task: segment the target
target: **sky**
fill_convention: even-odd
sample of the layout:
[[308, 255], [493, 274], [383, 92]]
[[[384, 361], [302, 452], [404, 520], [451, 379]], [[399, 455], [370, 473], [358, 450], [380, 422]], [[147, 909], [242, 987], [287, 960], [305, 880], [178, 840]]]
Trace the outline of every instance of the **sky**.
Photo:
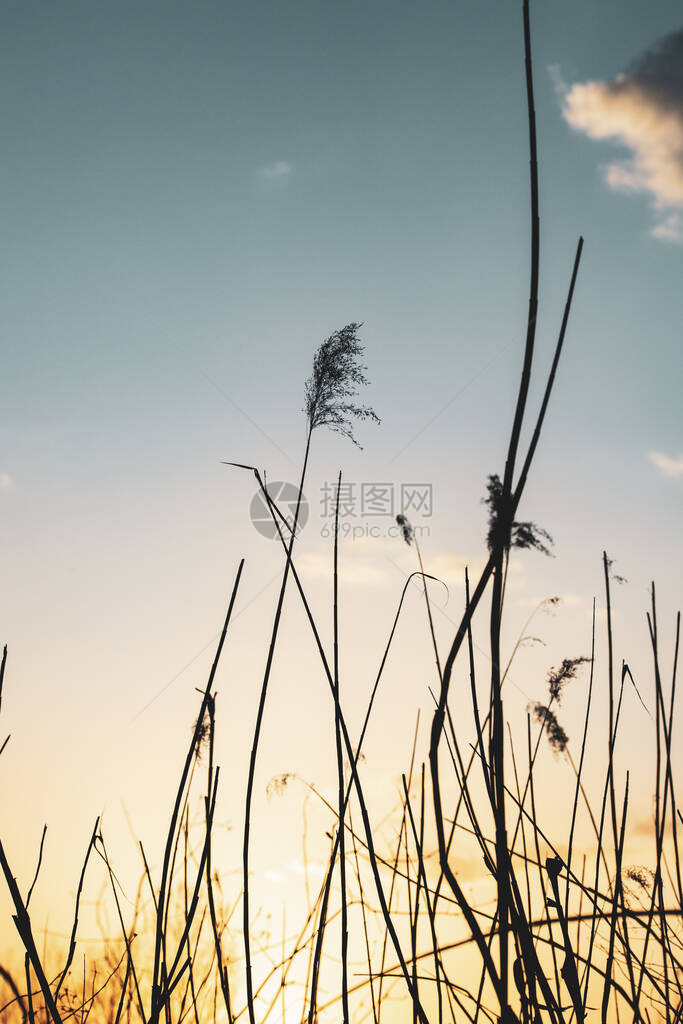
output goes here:
[[[515, 4], [291, 1], [55, 5], [29, 2], [3, 4], [0, 91], [5, 148], [0, 196], [5, 257], [2, 277], [3, 371], [0, 380], [0, 506], [3, 579], [0, 640], [10, 647], [1, 717], [12, 738], [3, 756], [2, 837], [24, 881], [31, 873], [43, 823], [48, 822], [45, 877], [67, 890], [98, 812], [119, 836], [122, 803], [154, 849], [240, 557], [246, 567], [219, 685], [224, 759], [233, 774], [221, 813], [239, 829], [244, 767], [282, 558], [249, 520], [254, 478], [222, 460], [258, 465], [275, 481], [297, 480], [305, 438], [303, 388], [317, 344], [345, 323], [361, 321], [370, 401], [383, 423], [358, 426], [361, 449], [330, 433], [316, 432], [306, 487], [311, 516], [300, 538], [298, 564], [330, 638], [330, 550], [322, 497], [340, 469], [350, 485], [386, 484], [398, 505], [402, 486], [430, 487], [432, 513], [419, 519], [426, 568], [449, 584], [436, 628], [445, 648], [462, 603], [462, 570], [483, 563], [486, 476], [502, 469], [523, 346], [528, 284], [528, 163], [520, 13]], [[556, 339], [578, 234], [585, 248], [562, 365], [522, 512], [554, 537], [554, 559], [524, 554], [510, 575], [508, 649], [536, 603], [557, 593], [561, 610], [541, 620], [546, 648], [523, 651], [512, 682], [510, 714], [522, 719], [551, 665], [590, 646], [591, 602], [601, 596], [601, 554], [606, 549], [629, 584], [619, 589], [619, 636], [628, 662], [646, 670], [648, 585], [654, 578], [668, 643], [680, 597], [683, 436], [680, 403], [683, 246], [683, 113], [681, 11], [677, 2], [549, 2], [532, 9], [540, 161], [542, 270], [534, 408]], [[343, 664], [351, 721], [372, 681], [413, 552], [390, 534], [391, 516], [363, 516], [357, 502], [342, 551]], [[330, 707], [294, 593], [285, 608], [289, 633], [276, 660], [260, 783], [259, 813], [272, 822], [288, 817], [263, 796], [268, 777], [291, 768], [333, 786]], [[369, 743], [377, 808], [390, 803], [409, 754], [417, 707], [428, 709], [429, 650], [417, 595]], [[643, 735], [636, 705], [628, 710], [628, 737]], [[262, 843], [255, 864], [283, 875]]]

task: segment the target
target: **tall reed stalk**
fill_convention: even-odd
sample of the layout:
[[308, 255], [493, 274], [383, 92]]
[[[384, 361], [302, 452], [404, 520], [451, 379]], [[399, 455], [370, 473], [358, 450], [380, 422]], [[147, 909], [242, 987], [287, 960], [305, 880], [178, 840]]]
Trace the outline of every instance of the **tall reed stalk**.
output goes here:
[[[397, 523], [416, 552], [418, 569], [405, 580], [375, 674], [370, 681], [360, 734], [352, 740], [341, 698], [340, 583], [344, 576], [340, 528], [341, 471], [335, 496], [332, 562], [332, 651], [327, 651], [294, 555], [314, 430], [324, 426], [355, 442], [354, 422], [378, 419], [370, 407], [356, 405], [357, 392], [366, 384], [357, 322], [346, 325], [319, 345], [305, 389], [306, 439], [294, 514], [288, 520], [265, 484], [265, 473], [251, 468], [270, 514], [285, 566], [268, 641], [248, 766], [242, 839], [241, 890], [227, 906], [213, 842], [220, 773], [216, 760], [216, 679], [245, 564], [239, 562], [222, 631], [180, 772], [164, 844], [159, 885], [141, 843], [143, 869], [135, 900], [125, 900], [97, 820], [80, 871], [66, 955], [56, 972], [49, 972], [47, 948], [39, 954], [31, 902], [44, 859], [45, 828], [26, 898], [0, 841], [0, 868], [7, 884], [22, 952], [22, 984], [2, 965], [0, 979], [9, 996], [0, 1006], [2, 1024], [16, 1016], [25, 1024], [186, 1024], [234, 1024], [246, 1018], [253, 1024], [290, 1019], [290, 992], [298, 991], [298, 1021], [386, 1022], [394, 994], [404, 999], [413, 1023], [578, 1024], [584, 1019], [680, 1024], [683, 1019], [683, 880], [678, 829], [683, 822], [676, 794], [676, 699], [681, 614], [676, 619], [670, 670], [662, 646], [654, 583], [647, 620], [654, 683], [644, 698], [627, 661], [618, 662], [614, 623], [617, 578], [606, 552], [602, 559], [606, 616], [606, 736], [593, 743], [595, 707], [601, 676], [596, 661], [596, 608], [593, 604], [590, 657], [566, 658], [548, 673], [547, 696], [527, 707], [524, 743], [515, 745], [503, 698], [504, 685], [526, 639], [530, 616], [509, 656], [504, 654], [503, 629], [509, 561], [523, 548], [547, 553], [548, 533], [518, 515], [547, 414], [566, 337], [583, 246], [578, 240], [560, 327], [538, 410], [530, 425], [528, 409], [534, 374], [541, 265], [538, 164], [529, 1], [523, 0], [522, 15], [530, 180], [529, 297], [524, 351], [502, 475], [489, 475], [487, 560], [476, 583], [465, 571], [465, 604], [445, 659], [439, 650], [433, 603], [417, 535], [402, 511]], [[290, 578], [305, 613], [333, 707], [336, 792], [332, 797], [305, 783], [329, 820], [329, 842], [317, 894], [306, 879], [306, 915], [290, 936], [285, 915], [277, 943], [260, 943], [255, 964], [250, 859], [257, 768], [271, 678]], [[408, 771], [402, 774], [390, 843], [371, 819], [360, 767], [368, 730], [407, 612], [407, 589], [420, 579], [438, 682], [428, 742], [429, 780], [418, 750], [420, 717], [418, 712]], [[634, 692], [654, 731], [652, 868], [629, 866], [626, 859], [633, 802], [632, 771], [623, 771], [618, 743], [629, 698]], [[85, 881], [99, 857], [119, 933], [107, 945], [107, 974], [89, 987], [74, 966]], [[538, 782], [547, 743], [569, 778], [567, 834], [558, 838], [543, 819], [543, 795]], [[584, 663], [591, 665], [578, 752], [563, 728], [562, 693]], [[491, 901], [475, 898], [460, 874], [461, 842], [473, 850]], [[488, 596], [487, 701], [481, 700], [481, 653], [474, 642], [473, 621]], [[472, 716], [470, 745], [462, 715], [450, 704], [459, 655]], [[245, 994], [233, 976], [238, 967], [231, 922], [241, 903]], [[477, 966], [464, 977], [458, 956], [474, 954]], [[197, 824], [192, 812], [197, 787], [205, 785]], [[6, 646], [0, 662], [0, 711], [7, 664]], [[355, 916], [362, 963], [353, 961]], [[339, 949], [325, 941], [339, 923]], [[597, 775], [598, 749], [605, 769]]]

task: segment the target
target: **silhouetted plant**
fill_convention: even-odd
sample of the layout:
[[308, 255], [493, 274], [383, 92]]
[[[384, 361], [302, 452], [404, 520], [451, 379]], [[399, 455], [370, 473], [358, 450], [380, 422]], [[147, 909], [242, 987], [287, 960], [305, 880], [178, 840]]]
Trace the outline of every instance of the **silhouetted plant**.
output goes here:
[[614, 572], [613, 567], [616, 561], [605, 555], [606, 565], [610, 580], [618, 584], [626, 584], [628, 581], [625, 577]]
[[647, 892], [651, 891], [653, 880], [653, 872], [649, 869], [643, 866], [630, 866], [624, 870], [625, 877], [636, 884]]
[[636, 907], [643, 906], [650, 897], [656, 884], [655, 873], [650, 869], [642, 865], [631, 865], [622, 871], [622, 884], [627, 907]]
[[409, 547], [414, 545], [417, 556], [422, 582], [428, 621], [439, 682], [441, 679], [441, 664], [436, 637], [430, 599], [427, 586], [427, 578], [434, 579], [425, 572], [420, 548], [415, 531], [407, 516], [402, 513], [396, 516], [396, 522], [401, 530], [403, 539]]
[[200, 759], [205, 750], [208, 746], [210, 737], [211, 727], [211, 718], [207, 709], [203, 714], [201, 720], [196, 719], [192, 727], [192, 733], [194, 737], [196, 758]]
[[569, 738], [552, 708], [553, 702], [561, 703], [564, 686], [571, 680], [575, 678], [578, 670], [582, 665], [591, 661], [588, 657], [581, 656], [573, 658], [564, 658], [559, 668], [552, 668], [548, 674], [548, 689], [550, 700], [548, 705], [538, 702], [533, 702], [530, 708], [536, 720], [544, 729], [551, 747], [556, 753], [562, 753], [566, 750]]
[[556, 700], [560, 704], [564, 687], [570, 680], [574, 679], [579, 668], [584, 664], [589, 663], [591, 659], [585, 656], [580, 656], [575, 658], [564, 658], [559, 668], [550, 670], [548, 674], [548, 688], [551, 699]]
[[[524, 6], [532, 177], [532, 283], [525, 365], [504, 479], [488, 478], [489, 558], [472, 592], [465, 575], [465, 610], [442, 671], [426, 585], [424, 591], [440, 686], [430, 741], [430, 761], [440, 874], [425, 870], [430, 854], [425, 833], [425, 774], [422, 770], [418, 818], [410, 802], [412, 772], [403, 778], [402, 822], [394, 857], [378, 857], [358, 770], [361, 748], [409, 586], [415, 576], [426, 582], [417, 533], [405, 515], [395, 517], [404, 541], [414, 548], [421, 569], [406, 580], [356, 744], [351, 741], [339, 698], [338, 533], [335, 529], [333, 661], [328, 658], [292, 557], [296, 529], [278, 536], [287, 557], [264, 674], [249, 768], [243, 851], [243, 921], [247, 984], [246, 1005], [234, 1009], [230, 993], [227, 953], [231, 912], [224, 920], [213, 894], [220, 891], [219, 875], [212, 865], [211, 841], [219, 771], [214, 765], [214, 680], [242, 570], [241, 562], [221, 638], [185, 759], [166, 838], [160, 885], [156, 888], [141, 846], [154, 911], [155, 941], [153, 971], [135, 972], [136, 920], [125, 928], [113, 876], [100, 833], [97, 850], [108, 869], [126, 948], [101, 991], [126, 965], [117, 1008], [90, 1019], [150, 1023], [190, 1020], [215, 1023], [218, 986], [223, 993], [228, 1024], [249, 1015], [251, 1022], [273, 1020], [277, 996], [281, 993], [283, 1022], [289, 970], [296, 957], [309, 957], [298, 1020], [339, 1019], [334, 1002], [341, 999], [343, 1020], [351, 1023], [348, 996], [369, 984], [374, 1024], [380, 1024], [383, 980], [402, 975], [413, 1006], [413, 1021], [429, 1022], [420, 1000], [426, 982], [435, 983], [439, 1011], [432, 1024], [463, 1018], [511, 1024], [583, 1021], [592, 976], [603, 988], [602, 1021], [613, 998], [617, 1021], [622, 1003], [637, 1024], [651, 1018], [638, 1007], [645, 999], [667, 1012], [666, 1021], [681, 1020], [680, 938], [670, 923], [680, 921], [683, 887], [676, 827], [683, 819], [676, 803], [672, 755], [675, 678], [666, 703], [660, 668], [654, 588], [649, 626], [654, 659], [656, 708], [655, 871], [640, 867], [622, 868], [627, 796], [618, 836], [614, 794], [615, 744], [625, 678], [634, 679], [625, 663], [618, 701], [611, 692], [613, 659], [609, 586], [612, 563], [606, 558], [610, 690], [609, 757], [601, 810], [596, 819], [581, 781], [591, 705], [592, 670], [580, 763], [574, 767], [567, 735], [553, 709], [580, 666], [593, 658], [569, 658], [548, 672], [549, 699], [529, 704], [529, 713], [541, 727], [534, 752], [528, 733], [529, 774], [523, 779], [510, 732], [514, 788], [504, 762], [502, 686], [518, 647], [539, 640], [522, 631], [505, 670], [501, 671], [500, 638], [507, 553], [511, 547], [549, 552], [550, 535], [533, 523], [515, 518], [554, 379], [581, 251], [579, 243], [562, 329], [534, 437], [515, 485], [515, 460], [531, 373], [538, 275], [538, 207], [528, 2]], [[249, 932], [249, 837], [251, 798], [262, 717], [289, 572], [296, 583], [335, 705], [338, 799], [336, 807], [309, 785], [337, 820], [323, 882], [290, 954], [284, 951], [253, 989]], [[353, 404], [358, 389], [365, 384], [357, 324], [349, 324], [320, 345], [306, 387], [307, 443], [300, 485], [302, 491], [312, 430], [325, 425], [353, 440], [353, 419], [378, 419], [371, 409]], [[69, 957], [55, 989], [49, 981], [32, 935], [28, 896], [24, 902], [0, 842], [0, 864], [16, 909], [15, 922], [26, 951], [26, 1001], [7, 970], [0, 971], [14, 998], [0, 1012], [15, 1004], [25, 1021], [88, 1019], [98, 993], [80, 995], [70, 985], [70, 967], [75, 947], [79, 889]], [[346, 930], [346, 905], [360, 901], [367, 953], [367, 980], [346, 984], [346, 944], [342, 944], [342, 993], [318, 1007], [318, 982], [336, 857], [343, 866], [346, 835], [352, 839], [359, 890], [340, 891], [342, 931]], [[577, 777], [567, 856], [561, 860], [540, 820], [534, 787], [534, 763], [544, 732], [554, 752], [565, 753]], [[476, 905], [457, 880], [450, 844], [466, 813], [465, 831], [473, 837], [498, 891], [493, 915]], [[466, 767], [463, 757], [460, 719], [455, 728], [447, 697], [455, 659], [466, 642], [477, 741]], [[480, 715], [472, 618], [494, 572], [490, 641], [492, 671], [488, 708]], [[200, 748], [208, 748], [204, 827], [193, 886], [188, 887], [188, 832], [190, 792]], [[579, 797], [583, 796], [597, 842], [594, 880], [572, 871], [572, 850]], [[357, 850], [366, 848], [385, 931], [381, 967], [378, 974], [367, 932], [367, 903]], [[447, 956], [471, 940], [479, 949], [482, 971], [478, 987], [451, 983]], [[457, 781], [457, 804], [452, 817], [443, 806], [439, 774], [439, 742], [445, 736]], [[204, 914], [199, 912], [204, 881], [212, 932], [211, 961], [205, 978], [195, 980]], [[401, 878], [407, 882], [411, 956], [405, 957], [394, 919], [403, 913], [391, 903]], [[184, 903], [176, 942], [174, 873], [177, 853], [183, 869]], [[604, 830], [609, 787], [616, 867], [608, 871]], [[468, 781], [473, 763], [481, 767], [488, 801], [482, 802]], [[470, 936], [452, 943], [453, 907], [458, 906]], [[282, 794], [297, 776], [287, 771], [269, 782], [267, 794]], [[629, 912], [623, 881], [630, 880], [646, 907]], [[350, 799], [355, 793], [366, 837], [355, 834]], [[420, 953], [417, 940], [427, 916], [432, 948]], [[662, 865], [675, 892], [674, 907], [665, 907]], [[269, 930], [255, 935], [264, 956], [273, 957]], [[384, 965], [388, 937], [395, 949], [397, 964]], [[573, 1017], [566, 1016], [562, 978], [571, 997]], [[452, 892], [442, 913], [438, 905], [445, 882]], [[589, 949], [580, 940], [579, 927], [590, 924]], [[488, 810], [496, 833], [494, 846], [483, 818]], [[433, 978], [422, 970], [427, 953], [434, 958]], [[670, 836], [674, 859], [665, 860], [664, 839]], [[379, 868], [392, 878], [387, 900]], [[542, 864], [541, 838], [553, 854]], [[269, 983], [278, 990], [264, 1011]], [[679, 648], [680, 616], [676, 628], [674, 666]], [[578, 926], [575, 946], [570, 937], [569, 924]], [[378, 977], [379, 993], [376, 1006], [372, 981]], [[213, 1017], [208, 983], [213, 972]], [[142, 1004], [151, 989], [150, 1013]], [[0, 692], [7, 650], [0, 664]], [[445, 944], [437, 930], [443, 921]], [[42, 992], [43, 1006], [32, 1008]], [[493, 994], [498, 1006], [486, 1005]]]
[[534, 702], [529, 706], [536, 720], [545, 730], [550, 745], [554, 752], [558, 753], [562, 753], [566, 751], [569, 739], [567, 734], [550, 707], [540, 702]]
[[506, 551], [511, 548], [526, 549], [534, 549], [550, 557], [551, 552], [548, 546], [553, 544], [552, 538], [546, 530], [531, 521], [517, 521], [512, 517], [510, 497], [506, 502], [502, 482], [498, 474], [490, 474], [487, 481], [487, 496], [481, 500], [489, 509], [487, 541], [488, 548], [492, 552], [502, 547]]
[[[255, 1024], [250, 935], [249, 854], [252, 800], [257, 756], [264, 710], [289, 574], [310, 450], [312, 434], [317, 427], [326, 426], [357, 443], [352, 432], [353, 419], [380, 421], [373, 410], [368, 407], [356, 405], [352, 400], [360, 388], [368, 383], [360, 360], [363, 350], [358, 338], [359, 324], [354, 322], [334, 333], [321, 343], [314, 357], [312, 374], [305, 383], [305, 409], [308, 425], [306, 445], [293, 524], [287, 544], [287, 559], [280, 588], [260, 695], [249, 767], [245, 805], [245, 821], [243, 847], [243, 936], [245, 946], [247, 1005], [250, 1024]], [[263, 490], [264, 497], [279, 529], [268, 493], [263, 486], [260, 475], [255, 471]], [[338, 712], [338, 694], [335, 693], [335, 703]]]
[[414, 531], [410, 522], [406, 516], [402, 514], [396, 515], [396, 522], [401, 530], [404, 541], [410, 546], [414, 539]]
[[295, 772], [286, 772], [272, 778], [268, 783], [266, 789], [266, 794], [268, 797], [275, 796], [279, 797], [283, 795], [287, 789], [291, 781], [297, 777]]
[[360, 361], [364, 349], [357, 337], [361, 324], [353, 322], [336, 332], [321, 343], [314, 357], [313, 370], [305, 385], [305, 409], [310, 431], [324, 425], [348, 438], [360, 447], [353, 434], [352, 420], [372, 420], [379, 424], [379, 418], [370, 407], [355, 404], [352, 400], [361, 388], [369, 383], [364, 373], [365, 368]]

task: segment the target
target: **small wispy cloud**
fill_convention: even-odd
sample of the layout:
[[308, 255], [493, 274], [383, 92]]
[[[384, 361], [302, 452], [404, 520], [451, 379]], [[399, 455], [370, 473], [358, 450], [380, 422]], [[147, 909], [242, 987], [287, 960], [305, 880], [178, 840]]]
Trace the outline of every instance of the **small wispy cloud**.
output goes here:
[[678, 478], [683, 476], [683, 453], [676, 457], [672, 457], [662, 453], [653, 451], [648, 454], [651, 461], [663, 475], [669, 478]]
[[683, 214], [679, 212], [672, 212], [661, 219], [653, 228], [651, 234], [657, 239], [668, 242], [680, 242], [683, 238]]
[[276, 181], [285, 179], [291, 176], [293, 172], [293, 166], [290, 162], [283, 160], [277, 160], [272, 163], [265, 165], [259, 169], [258, 173], [260, 178], [266, 181]]
[[14, 489], [14, 481], [11, 475], [7, 472], [2, 471], [0, 474], [0, 491], [8, 491]]
[[608, 187], [618, 191], [650, 194], [657, 219], [651, 233], [657, 239], [668, 242], [683, 242], [683, 29], [665, 37], [655, 48], [638, 58], [628, 70], [609, 81], [589, 81], [566, 86], [555, 69], [551, 72], [563, 100], [563, 116], [572, 127], [593, 139], [614, 141], [630, 149], [630, 156], [609, 163], [604, 170]]

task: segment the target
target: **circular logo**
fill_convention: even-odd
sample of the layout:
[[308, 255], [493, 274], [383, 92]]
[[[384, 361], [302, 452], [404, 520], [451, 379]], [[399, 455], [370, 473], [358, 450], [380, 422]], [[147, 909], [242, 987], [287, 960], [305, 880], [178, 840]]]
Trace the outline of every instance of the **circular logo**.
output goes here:
[[[296, 485], [289, 482], [275, 481], [266, 484], [266, 491], [272, 505], [272, 511], [261, 488], [254, 495], [250, 504], [250, 518], [255, 529], [263, 536], [272, 540], [278, 538], [278, 528], [273, 520], [277, 517], [279, 529], [286, 541], [290, 536], [296, 518], [296, 534], [300, 532], [306, 524], [309, 514], [309, 506], [305, 496]], [[299, 511], [297, 519], [297, 504], [299, 504]]]

